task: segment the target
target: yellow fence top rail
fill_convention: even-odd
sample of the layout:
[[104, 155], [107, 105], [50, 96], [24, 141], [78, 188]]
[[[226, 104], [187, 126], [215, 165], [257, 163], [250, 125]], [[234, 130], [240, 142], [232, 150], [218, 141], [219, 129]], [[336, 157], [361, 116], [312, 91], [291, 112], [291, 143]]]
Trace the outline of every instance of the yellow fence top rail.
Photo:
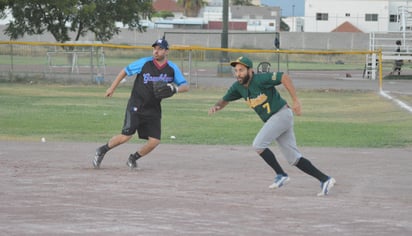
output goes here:
[[[205, 50], [214, 51], [250, 53], [271, 53], [294, 54], [321, 54], [325, 55], [330, 54], [348, 54], [350, 55], [359, 54], [363, 55], [377, 53], [375, 54], [379, 54], [379, 50], [373, 51], [368, 50], [364, 51], [346, 51], [324, 50], [289, 50], [267, 49], [252, 49], [230, 48], [216, 48], [206, 47], [194, 45], [172, 45], [170, 49], [177, 50]], [[124, 45], [114, 44], [90, 43], [73, 43], [39, 42], [31, 42], [9, 41], [0, 41], [0, 45], [8, 44], [9, 45], [20, 45], [43, 46], [52, 46], [71, 47], [75, 46], [80, 47], [104, 47], [111, 48], [134, 49], [150, 49], [151, 46]]]

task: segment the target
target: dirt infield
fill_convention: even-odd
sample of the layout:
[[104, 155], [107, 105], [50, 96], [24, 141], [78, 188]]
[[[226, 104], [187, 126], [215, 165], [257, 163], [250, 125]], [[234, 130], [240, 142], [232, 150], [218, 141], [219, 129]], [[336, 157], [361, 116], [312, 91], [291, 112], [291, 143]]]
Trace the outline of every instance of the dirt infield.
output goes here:
[[290, 183], [281, 189], [271, 190], [267, 188], [274, 174], [249, 146], [217, 146], [161, 144], [154, 152], [139, 161], [139, 171], [129, 171], [125, 164], [129, 153], [135, 150], [136, 144], [128, 143], [107, 154], [100, 170], [92, 169], [91, 161], [96, 143], [13, 142], [2, 141], [0, 145], [0, 231], [2, 235], [200, 235], [404, 235], [412, 235], [412, 187], [410, 183], [412, 170], [412, 149], [360, 149], [302, 148], [302, 152], [319, 167], [336, 178], [337, 184], [328, 197], [317, 197], [316, 193], [320, 190], [319, 183], [286, 163], [278, 154], [279, 160], [291, 177]]

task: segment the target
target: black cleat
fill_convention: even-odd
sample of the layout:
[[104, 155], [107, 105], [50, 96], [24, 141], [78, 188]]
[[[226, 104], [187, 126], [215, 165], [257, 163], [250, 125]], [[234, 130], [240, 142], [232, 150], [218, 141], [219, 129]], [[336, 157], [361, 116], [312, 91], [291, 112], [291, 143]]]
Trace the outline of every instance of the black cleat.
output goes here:
[[101, 152], [100, 148], [99, 147], [96, 151], [94, 158], [92, 162], [95, 169], [99, 169], [100, 167], [100, 165], [104, 157], [105, 153]]
[[134, 154], [130, 154], [130, 155], [126, 164], [127, 164], [128, 167], [132, 170], [136, 169], [137, 168], [137, 164], [136, 160], [137, 160], [136, 156]]

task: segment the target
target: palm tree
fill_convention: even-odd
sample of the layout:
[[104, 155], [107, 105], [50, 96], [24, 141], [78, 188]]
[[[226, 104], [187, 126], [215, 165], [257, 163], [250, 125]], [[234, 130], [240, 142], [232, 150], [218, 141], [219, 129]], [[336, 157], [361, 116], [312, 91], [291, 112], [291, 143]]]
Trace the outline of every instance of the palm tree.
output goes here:
[[206, 3], [202, 0], [178, 0], [178, 4], [181, 5], [184, 9], [184, 15], [188, 17], [197, 17], [200, 10]]
[[231, 0], [231, 4], [233, 5], [248, 6], [254, 6], [251, 2], [251, 0]]

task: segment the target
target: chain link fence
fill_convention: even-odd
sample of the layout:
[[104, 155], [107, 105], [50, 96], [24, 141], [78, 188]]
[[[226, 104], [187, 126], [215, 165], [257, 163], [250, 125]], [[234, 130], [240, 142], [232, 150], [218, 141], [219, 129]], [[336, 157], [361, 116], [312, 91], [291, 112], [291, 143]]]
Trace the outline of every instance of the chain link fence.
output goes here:
[[[134, 60], [152, 55], [152, 48], [148, 46], [135, 46], [93, 43], [93, 44], [72, 44], [28, 42], [18, 42], [2, 41], [0, 45], [0, 81], [18, 81], [39, 82], [44, 81], [62, 83], [81, 83], [94, 84], [109, 83], [115, 78], [119, 71]], [[365, 51], [308, 51], [264, 49], [232, 49], [210, 48], [195, 46], [186, 46], [172, 45], [168, 58], [178, 65], [191, 84], [198, 85], [200, 80], [206, 80], [210, 78], [232, 78], [232, 70], [228, 62], [242, 55], [250, 57], [254, 62], [255, 71], [259, 62], [269, 62], [271, 71], [313, 71], [330, 70], [341, 71], [343, 75], [347, 71], [363, 76], [365, 66], [365, 55], [373, 52]]]

